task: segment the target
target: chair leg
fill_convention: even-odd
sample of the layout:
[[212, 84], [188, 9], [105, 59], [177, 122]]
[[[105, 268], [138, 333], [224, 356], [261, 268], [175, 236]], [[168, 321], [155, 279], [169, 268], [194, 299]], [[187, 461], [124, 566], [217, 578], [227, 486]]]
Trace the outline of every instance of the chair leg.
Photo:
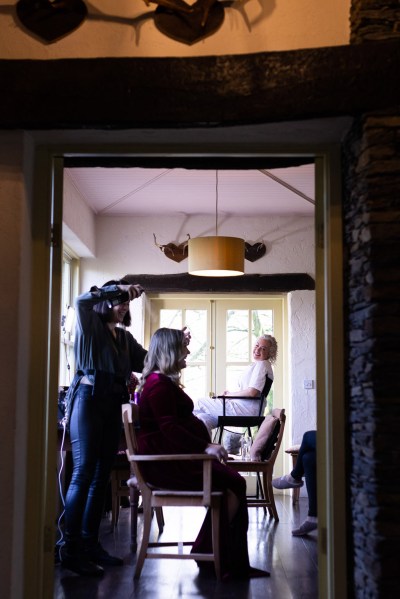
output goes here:
[[139, 499], [140, 493], [138, 488], [134, 486], [130, 486], [130, 499], [131, 521], [131, 543], [130, 547], [132, 552], [137, 552], [137, 531], [138, 509]]
[[163, 529], [165, 524], [162, 507], [156, 507], [154, 509], [156, 516], [158, 526], [160, 535], [163, 531]]
[[111, 475], [111, 516], [112, 514], [111, 521], [111, 527], [112, 529], [117, 525], [119, 516], [119, 508], [118, 485], [118, 479], [117, 475], [114, 470]]
[[219, 428], [218, 443], [218, 444], [222, 444], [223, 431], [224, 431], [223, 427], [222, 426]]
[[137, 559], [135, 571], [134, 575], [134, 579], [139, 579], [147, 553], [149, 541], [151, 527], [152, 515], [152, 508], [150, 504], [150, 497], [146, 497], [142, 496], [143, 510], [143, 532], [142, 539], [139, 552]]
[[221, 580], [221, 574], [220, 551], [220, 498], [217, 499], [218, 504], [213, 506], [212, 513], [212, 543], [214, 559], [214, 564], [216, 576], [217, 580]]
[[270, 514], [274, 517], [275, 521], [279, 521], [278, 513], [276, 507], [275, 501], [272, 484], [272, 471], [267, 473], [263, 473], [263, 480], [264, 492], [267, 498], [268, 502], [268, 510]]
[[[263, 485], [261, 481], [261, 477], [259, 472], [256, 473], [257, 478], [256, 497], [257, 499], [262, 498], [260, 499], [265, 500], [265, 494]], [[263, 510], [264, 514], [266, 514], [266, 508], [264, 505]]]

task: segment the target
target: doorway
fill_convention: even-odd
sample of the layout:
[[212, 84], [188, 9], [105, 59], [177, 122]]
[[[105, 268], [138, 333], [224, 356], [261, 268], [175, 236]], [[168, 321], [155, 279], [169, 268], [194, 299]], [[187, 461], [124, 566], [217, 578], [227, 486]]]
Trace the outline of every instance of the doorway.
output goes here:
[[[344, 533], [340, 534], [340, 524], [345, 515], [345, 495], [334, 473], [343, 467], [343, 452], [344, 444], [340, 434], [332, 435], [335, 424], [342, 417], [343, 405], [342, 383], [343, 379], [342, 367], [339, 362], [332, 363], [333, 347], [342, 344], [342, 308], [340, 300], [341, 274], [338, 266], [341, 262], [341, 224], [339, 182], [339, 164], [336, 149], [315, 152], [317, 168], [317, 213], [316, 220], [317, 242], [317, 315], [318, 369], [318, 429], [321, 440], [319, 444], [319, 491], [321, 532], [320, 539], [320, 597], [334, 597], [339, 584], [345, 589], [346, 559]], [[36, 523], [31, 513], [27, 512], [27, 525], [33, 535], [39, 562], [39, 575], [27, 560], [25, 576], [32, 581], [33, 596], [51, 597], [51, 576], [53, 566], [51, 548], [54, 505], [54, 490], [46, 479], [45, 472], [54, 470], [53, 445], [47, 441], [56, 421], [54, 393], [57, 387], [57, 375], [58, 367], [54, 368], [54, 362], [58, 357], [57, 341], [59, 337], [60, 250], [55, 244], [49, 249], [43, 223], [38, 226], [43, 243], [39, 253], [48, 257], [45, 267], [38, 265], [44, 287], [49, 289], [49, 305], [45, 306], [51, 315], [50, 322], [43, 319], [43, 306], [37, 309], [40, 314], [37, 333], [40, 337], [49, 341], [45, 360], [38, 357], [34, 361], [37, 373], [31, 380], [32, 392], [38, 388], [44, 389], [46, 419], [40, 423], [35, 437], [41, 439], [45, 462], [32, 490], [42, 501], [44, 508]], [[55, 232], [62, 224], [62, 171], [66, 153], [71, 154], [71, 147], [65, 150], [47, 145], [44, 149], [36, 148], [36, 156], [41, 166], [35, 170], [35, 177], [46, 181], [47, 210], [38, 210]], [[43, 188], [38, 184], [34, 198], [34, 205], [43, 206]], [[73, 151], [81, 154], [84, 150], [77, 144]], [[119, 156], [121, 151], [108, 148], [107, 154], [113, 151]], [[335, 477], [335, 493], [332, 482]]]

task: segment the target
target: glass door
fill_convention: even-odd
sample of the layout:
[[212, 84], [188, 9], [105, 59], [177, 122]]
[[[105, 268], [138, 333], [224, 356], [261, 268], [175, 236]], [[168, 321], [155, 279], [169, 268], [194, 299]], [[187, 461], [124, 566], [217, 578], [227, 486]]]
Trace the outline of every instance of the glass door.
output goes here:
[[283, 406], [284, 384], [283, 378], [284, 340], [283, 314], [284, 306], [284, 297], [280, 296], [263, 298], [251, 296], [238, 299], [225, 296], [205, 295], [188, 296], [184, 294], [177, 296], [167, 296], [149, 297], [149, 317], [146, 328], [147, 344], [152, 333], [159, 327], [181, 328], [186, 325], [190, 330], [192, 337], [187, 365], [181, 377], [186, 391], [192, 399], [221, 393], [227, 388], [234, 389], [242, 372], [252, 361], [252, 348], [257, 338], [264, 333], [273, 335], [278, 339], [279, 359], [274, 367], [275, 382], [268, 398], [268, 407]]
[[211, 325], [213, 321], [212, 314], [212, 300], [206, 299], [195, 299], [184, 297], [176, 299], [170, 297], [166, 298], [150, 299], [150, 317], [149, 328], [145, 327], [148, 337], [147, 344], [154, 331], [161, 327], [182, 329], [185, 325], [191, 331], [190, 354], [187, 359], [187, 367], [183, 370], [181, 380], [185, 387], [186, 393], [193, 399], [206, 396], [209, 392], [214, 375], [214, 354], [212, 344], [212, 336]]

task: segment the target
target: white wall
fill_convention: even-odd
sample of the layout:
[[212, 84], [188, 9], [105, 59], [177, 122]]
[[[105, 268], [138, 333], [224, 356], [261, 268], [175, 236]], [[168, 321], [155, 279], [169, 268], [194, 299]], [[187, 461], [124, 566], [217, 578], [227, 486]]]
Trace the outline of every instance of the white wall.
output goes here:
[[[225, 6], [225, 18], [221, 28], [215, 33], [205, 39], [190, 45], [174, 41], [157, 30], [154, 24], [153, 15], [157, 5], [153, 2], [148, 8], [142, 0], [95, 0], [87, 5], [89, 14], [80, 27], [65, 37], [53, 43], [48, 44], [32, 36], [21, 27], [9, 0], [0, 0], [0, 58], [11, 58], [48, 59], [82, 57], [134, 57], [193, 56], [238, 54], [343, 45], [349, 44], [349, 24], [350, 0], [331, 0], [323, 2], [319, 0], [299, 0], [292, 2], [273, 0], [238, 0], [230, 7]], [[193, 0], [187, 0], [188, 5], [193, 4]]]
[[[289, 294], [288, 303], [288, 318], [289, 340], [288, 344], [289, 368], [289, 392], [292, 408], [291, 412], [292, 440], [293, 444], [301, 443], [303, 432], [316, 429], [316, 330], [315, 307], [315, 291], [296, 291]], [[309, 390], [304, 388], [304, 380], [313, 380], [314, 389]]]
[[95, 220], [93, 212], [87, 205], [73, 184], [70, 177], [64, 177], [64, 184], [63, 191], [64, 195], [63, 218], [63, 239], [70, 247], [74, 249], [78, 256], [83, 257], [92, 257], [96, 254], [95, 231]]
[[[192, 237], [215, 234], [215, 215], [192, 216], [177, 214], [173, 216], [163, 215], [134, 217], [96, 217], [96, 258], [82, 260], [82, 283], [85, 287], [105, 281], [113, 276], [128, 274], [169, 274], [187, 272], [187, 260], [177, 263], [168, 259], [154, 243], [153, 232], [159, 244], [185, 242], [188, 233]], [[313, 221], [311, 217], [256, 215], [238, 219], [233, 216], [220, 221], [219, 234], [237, 236], [251, 242], [264, 241], [267, 247], [266, 255], [254, 263], [245, 261], [245, 274], [263, 273], [267, 274], [304, 272], [314, 276], [314, 242]]]

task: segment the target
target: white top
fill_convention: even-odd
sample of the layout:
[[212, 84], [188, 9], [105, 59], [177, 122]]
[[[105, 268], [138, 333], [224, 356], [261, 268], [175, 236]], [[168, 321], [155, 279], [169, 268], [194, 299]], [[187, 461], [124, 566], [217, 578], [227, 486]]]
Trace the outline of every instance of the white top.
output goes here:
[[250, 387], [257, 389], [261, 393], [264, 387], [267, 375], [273, 382], [274, 376], [271, 364], [267, 359], [262, 361], [254, 361], [244, 372], [238, 382], [239, 388], [240, 390], [244, 390]]

